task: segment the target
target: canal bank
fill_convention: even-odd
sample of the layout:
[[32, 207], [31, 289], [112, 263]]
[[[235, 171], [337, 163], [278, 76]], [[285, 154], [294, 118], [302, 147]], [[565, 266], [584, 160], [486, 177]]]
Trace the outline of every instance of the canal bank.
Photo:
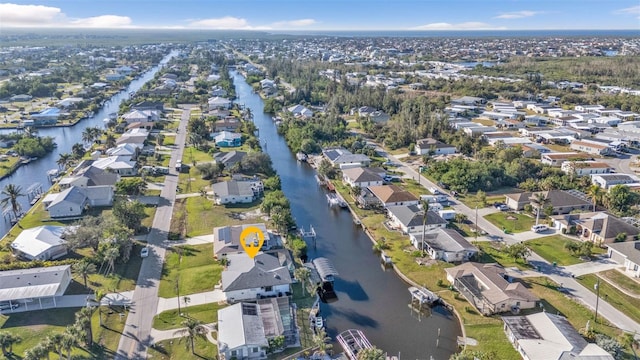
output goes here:
[[[336, 335], [347, 329], [361, 329], [371, 342], [391, 355], [401, 354], [401, 358], [416, 359], [448, 359], [457, 349], [457, 338], [461, 333], [457, 318], [443, 307], [436, 307], [430, 316], [417, 316], [409, 307], [411, 297], [406, 283], [399, 278], [394, 271], [382, 267], [378, 256], [372, 251], [371, 240], [360, 227], [354, 225], [350, 212], [327, 207], [325, 192], [316, 185], [315, 171], [306, 164], [298, 162], [287, 146], [285, 140], [278, 133], [270, 115], [263, 113], [263, 102], [238, 73], [232, 72], [238, 98], [237, 102], [251, 109], [255, 123], [260, 130], [260, 140], [266, 153], [270, 154], [275, 169], [280, 176], [283, 190], [290, 202], [292, 211], [298, 225], [307, 228], [312, 224], [317, 234], [316, 246], [310, 243], [308, 252], [309, 258], [328, 257], [340, 274], [334, 284], [339, 300], [334, 303], [322, 305], [321, 311], [326, 320], [328, 334], [335, 339]], [[336, 343], [336, 352], [341, 350]]]
[[[174, 57], [178, 55], [179, 51], [175, 50], [163, 58], [160, 63], [143, 74], [138, 78], [132, 81], [126, 89], [119, 92], [107, 100], [99, 111], [89, 118], [81, 121], [75, 126], [56, 127], [38, 128], [38, 135], [43, 137], [52, 136], [57, 146], [52, 152], [28, 164], [21, 165], [10, 174], [0, 180], [0, 190], [9, 184], [20, 185], [24, 191], [34, 183], [41, 183], [44, 193], [53, 185], [49, 182], [47, 171], [58, 167], [57, 161], [61, 153], [70, 153], [73, 145], [82, 142], [82, 131], [89, 127], [104, 127], [103, 119], [108, 117], [110, 113], [118, 112], [121, 103], [130, 97], [130, 93], [138, 90], [146, 83], [151, 80], [160, 69]], [[9, 221], [0, 221], [0, 236], [6, 235], [12, 227]], [[26, 212], [31, 206], [26, 196], [18, 198], [19, 203]], [[2, 129], [0, 133], [10, 133], [14, 131]]]

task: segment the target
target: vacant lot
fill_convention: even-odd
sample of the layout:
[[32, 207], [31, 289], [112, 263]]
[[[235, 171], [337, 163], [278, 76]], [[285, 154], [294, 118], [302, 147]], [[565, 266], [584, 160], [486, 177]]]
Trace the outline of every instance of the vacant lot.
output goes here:
[[176, 290], [176, 284], [179, 284], [179, 292], [180, 296], [209, 291], [213, 290], [215, 285], [220, 281], [223, 267], [220, 263], [213, 258], [213, 244], [206, 244], [194, 246], [174, 246], [171, 251], [167, 252], [161, 278], [158, 296], [166, 298], [176, 297], [178, 293]]

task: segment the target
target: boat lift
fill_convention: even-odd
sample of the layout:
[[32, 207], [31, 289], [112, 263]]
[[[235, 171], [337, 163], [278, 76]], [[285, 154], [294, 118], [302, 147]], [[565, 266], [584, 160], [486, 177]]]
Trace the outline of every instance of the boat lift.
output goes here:
[[43, 194], [42, 185], [39, 183], [34, 183], [27, 189], [26, 194], [30, 204], [32, 206], [41, 198]]
[[364, 349], [368, 349], [373, 348], [373, 346], [366, 337], [362, 331], [354, 329], [349, 329], [339, 334], [336, 338], [338, 342], [344, 350], [346, 356], [351, 360], [357, 360], [357, 356], [360, 351]]
[[299, 233], [303, 240], [305, 240], [308, 238], [312, 240], [315, 248], [316, 244], [316, 234], [315, 230], [312, 225], [310, 225], [310, 229], [309, 231], [305, 231], [304, 227], [300, 226]]

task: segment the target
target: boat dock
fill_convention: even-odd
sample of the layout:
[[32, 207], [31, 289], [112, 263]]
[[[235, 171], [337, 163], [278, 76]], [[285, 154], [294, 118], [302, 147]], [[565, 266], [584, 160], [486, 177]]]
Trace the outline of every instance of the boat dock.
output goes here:
[[408, 289], [411, 295], [411, 302], [410, 307], [418, 311], [421, 311], [425, 309], [425, 307], [430, 307], [439, 303], [440, 299], [438, 295], [423, 287], [415, 287], [413, 286]]
[[43, 194], [42, 185], [39, 183], [33, 183], [27, 190], [27, 197], [31, 206], [35, 205], [40, 198], [41, 198]]
[[362, 331], [354, 329], [350, 329], [345, 331], [344, 331], [337, 336], [336, 339], [343, 349], [346, 356], [351, 360], [358, 360], [358, 354], [361, 350], [366, 349], [372, 348], [373, 346], [368, 340]]

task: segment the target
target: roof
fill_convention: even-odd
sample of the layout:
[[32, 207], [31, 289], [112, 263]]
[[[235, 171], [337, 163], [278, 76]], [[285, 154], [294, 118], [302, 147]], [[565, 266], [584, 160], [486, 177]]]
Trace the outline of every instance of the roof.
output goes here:
[[70, 273], [70, 265], [62, 265], [64, 266], [42, 267], [36, 268], [5, 271], [0, 271], [0, 301], [4, 301], [58, 296], [63, 295], [69, 282], [65, 282], [65, 273]]
[[49, 194], [45, 199], [51, 199], [51, 202], [48, 206], [48, 208], [60, 204], [64, 202], [70, 202], [76, 204], [81, 205], [87, 200], [87, 196], [76, 186], [73, 186], [59, 193], [53, 194]]
[[417, 146], [421, 148], [429, 148], [433, 147], [437, 149], [438, 148], [454, 148], [455, 146], [447, 144], [438, 140], [431, 138], [424, 138], [426, 139], [421, 139], [417, 141]]
[[368, 182], [383, 181], [382, 177], [377, 173], [367, 168], [355, 167], [357, 168], [353, 168], [342, 170], [343, 176], [348, 178], [352, 181], [357, 183], [362, 182]]
[[213, 155], [215, 161], [221, 163], [225, 165], [232, 165], [238, 162], [248, 154], [242, 151], [237, 151], [233, 150], [228, 152], [219, 152]]
[[411, 193], [395, 185], [382, 185], [378, 186], [369, 186], [369, 190], [383, 203], [408, 202], [414, 201], [418, 201], [417, 197]]
[[331, 262], [327, 258], [321, 257], [311, 260], [314, 266], [321, 278], [325, 281], [327, 281], [331, 279], [335, 276], [339, 275], [337, 271]]
[[214, 244], [214, 254], [222, 254], [230, 252], [236, 252], [241, 251], [240, 236], [242, 231], [249, 226], [256, 227], [261, 230], [265, 238], [265, 242], [270, 239], [270, 232], [268, 232], [264, 223], [258, 223], [254, 224], [248, 224], [229, 226], [213, 228]]
[[92, 186], [113, 185], [117, 182], [119, 178], [118, 174], [113, 173], [96, 167], [92, 165], [82, 169], [77, 173], [77, 177], [81, 177], [80, 176], [88, 178], [87, 186]]
[[213, 184], [212, 188], [216, 196], [253, 196], [254, 194], [251, 183], [247, 182], [240, 182], [233, 180], [229, 180], [231, 181], [220, 182]]
[[103, 158], [99, 158], [91, 165], [99, 169], [112, 169], [116, 170], [121, 169], [131, 169], [135, 168], [136, 162], [132, 161], [130, 156], [121, 156], [111, 156]]
[[632, 262], [632, 263], [640, 265], [640, 241], [630, 241], [628, 242], [620, 242], [608, 244], [607, 245], [609, 248], [615, 250], [615, 251], [624, 255], [628, 261]]
[[552, 205], [554, 207], [579, 206], [592, 204], [586, 200], [577, 192], [573, 194], [568, 191], [560, 190], [549, 190], [551, 191], [535, 192], [537, 193], [527, 192], [506, 194], [505, 196], [519, 203], [529, 203], [534, 194], [541, 193], [548, 199], [548, 205]]
[[495, 304], [511, 299], [529, 301], [536, 301], [539, 299], [534, 295], [520, 283], [510, 283], [502, 277], [505, 272], [504, 268], [497, 264], [484, 264], [472, 262], [467, 262], [452, 268], [445, 269], [446, 273], [456, 279], [461, 280], [468, 289], [473, 292], [475, 296], [479, 296], [485, 299], [490, 303]]
[[[417, 205], [401, 205], [397, 206], [391, 206], [386, 209], [404, 225], [404, 226], [409, 227], [422, 226], [424, 219], [423, 220], [424, 211]], [[435, 211], [428, 211], [427, 214], [426, 224], [430, 225], [445, 224], [448, 222], [443, 219]]]
[[62, 238], [65, 231], [66, 227], [62, 226], [55, 226], [47, 225], [23, 230], [11, 244], [12, 248], [30, 256], [36, 258], [43, 253], [53, 247], [66, 244], [66, 241]]
[[226, 131], [223, 131], [213, 134], [214, 141], [218, 142], [226, 140], [230, 140], [241, 139], [242, 135], [238, 133], [230, 132]]
[[544, 312], [524, 316], [511, 316], [502, 318], [506, 326], [512, 334], [518, 346], [529, 360], [562, 360], [566, 359], [579, 360], [614, 360], [613, 356], [595, 344], [589, 344], [568, 321], [565, 317]]
[[288, 268], [284, 266], [283, 260], [273, 253], [264, 253], [260, 252], [253, 259], [249, 257], [244, 253], [227, 255], [228, 263], [227, 268], [222, 273], [222, 289], [224, 292], [247, 289], [259, 288], [269, 286], [288, 285], [293, 282]]
[[[424, 240], [432, 249], [439, 250], [446, 252], [473, 251], [477, 253], [478, 249], [467, 241], [462, 235], [455, 230], [438, 228], [439, 229], [432, 230], [425, 232]], [[420, 244], [423, 240], [422, 234], [414, 234], [413, 236]]]

